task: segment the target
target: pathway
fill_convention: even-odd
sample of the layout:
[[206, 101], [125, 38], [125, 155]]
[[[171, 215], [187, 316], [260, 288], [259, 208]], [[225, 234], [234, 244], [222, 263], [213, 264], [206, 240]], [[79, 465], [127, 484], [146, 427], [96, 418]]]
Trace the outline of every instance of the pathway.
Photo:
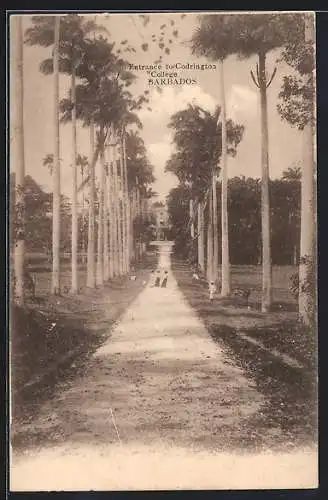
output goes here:
[[11, 490], [68, 489], [72, 490], [151, 489], [225, 489], [279, 487], [311, 487], [316, 481], [315, 454], [310, 450], [294, 453], [275, 455], [269, 452], [254, 454], [240, 454], [240, 450], [250, 438], [247, 424], [255, 413], [260, 411], [263, 399], [254, 386], [210, 337], [204, 325], [184, 299], [170, 270], [170, 244], [164, 243], [160, 245], [159, 268], [168, 270], [168, 287], [164, 289], [146, 286], [115, 327], [108, 340], [93, 356], [77, 378], [63, 382], [52, 399], [45, 404], [34, 421], [26, 423], [25, 431], [34, 445], [26, 454], [14, 454], [11, 476]]

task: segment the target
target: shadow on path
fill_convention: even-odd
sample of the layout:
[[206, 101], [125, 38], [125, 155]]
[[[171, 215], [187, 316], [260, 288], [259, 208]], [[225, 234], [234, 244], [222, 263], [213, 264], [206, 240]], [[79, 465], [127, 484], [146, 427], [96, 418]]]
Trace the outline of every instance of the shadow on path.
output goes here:
[[[301, 368], [290, 366], [282, 359], [249, 342], [238, 333], [239, 329], [234, 326], [229, 326], [230, 317], [233, 325], [238, 323], [242, 332], [248, 333], [247, 326], [254, 318], [260, 322], [263, 315], [245, 310], [244, 317], [242, 312], [235, 311], [233, 306], [228, 312], [220, 303], [213, 305], [208, 303], [208, 298], [191, 280], [189, 267], [179, 261], [173, 261], [173, 271], [180, 289], [195, 311], [204, 322], [212, 338], [243, 371], [248, 378], [252, 381], [263, 398], [263, 403], [247, 422], [247, 426], [249, 433], [249, 441], [258, 446], [265, 444], [271, 449], [280, 448], [288, 449], [306, 445], [312, 445], [317, 442], [317, 389], [316, 370], [311, 358], [308, 364]], [[284, 335], [283, 322], [277, 327]], [[286, 341], [281, 345], [286, 349], [287, 345]], [[277, 349], [279, 352], [279, 339], [277, 339]], [[265, 337], [265, 323], [262, 327]], [[236, 321], [237, 316], [242, 319]], [[308, 350], [314, 347], [309, 345]]]

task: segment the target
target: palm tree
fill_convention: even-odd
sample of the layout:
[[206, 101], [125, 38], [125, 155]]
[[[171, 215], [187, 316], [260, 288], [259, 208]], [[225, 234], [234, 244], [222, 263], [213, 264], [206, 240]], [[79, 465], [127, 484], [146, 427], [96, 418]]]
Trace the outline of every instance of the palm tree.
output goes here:
[[221, 170], [222, 174], [221, 191], [221, 235], [222, 240], [221, 277], [221, 296], [224, 297], [230, 294], [230, 289], [231, 285], [230, 280], [229, 244], [228, 223], [228, 183], [227, 160], [227, 153], [226, 110], [224, 76], [224, 62], [222, 59], [220, 63], [221, 67], [221, 97], [222, 133], [222, 155]]
[[100, 171], [99, 194], [99, 204], [98, 227], [97, 255], [97, 284], [102, 285], [104, 282], [104, 199], [105, 191], [104, 193], [105, 183], [105, 165], [104, 152], [102, 149], [100, 152]]
[[109, 229], [108, 225], [109, 221], [109, 216], [108, 193], [108, 186], [109, 182], [108, 177], [109, 177], [108, 164], [104, 159], [104, 188], [103, 201], [104, 207], [103, 212], [104, 210], [103, 221], [103, 243], [104, 277], [104, 281], [107, 282], [110, 276], [109, 267]]
[[113, 198], [114, 194], [113, 185], [113, 154], [111, 142], [111, 137], [110, 135], [107, 146], [108, 170], [107, 195], [108, 217], [108, 243], [109, 247], [108, 258], [108, 275], [109, 279], [113, 278], [115, 274], [115, 243], [114, 220], [114, 211]]
[[85, 231], [86, 226], [85, 209], [85, 194], [84, 190], [85, 170], [88, 166], [88, 160], [87, 156], [81, 156], [79, 153], [77, 156], [76, 162], [79, 167], [80, 167], [81, 179], [81, 185], [82, 187], [80, 188], [82, 192], [82, 226], [81, 231], [82, 243], [81, 248], [82, 246], [82, 262], [85, 263], [86, 244]]
[[190, 198], [189, 203], [189, 211], [190, 229], [190, 233], [191, 239], [193, 239], [195, 235], [195, 231], [194, 216], [194, 202], [193, 198]]
[[214, 254], [213, 228], [213, 190], [211, 187], [208, 192], [208, 212], [207, 235], [207, 256], [206, 273], [207, 279], [210, 283], [210, 281], [214, 280], [214, 271], [213, 267], [214, 259], [213, 252]]
[[297, 166], [292, 166], [282, 172], [282, 180], [287, 181], [300, 181], [301, 179], [301, 167]]
[[149, 162], [147, 157], [145, 145], [137, 131], [126, 131], [125, 138], [127, 181], [128, 186], [130, 211], [129, 217], [130, 221], [130, 235], [131, 233], [129, 255], [136, 261], [139, 257], [140, 251], [140, 246], [138, 230], [140, 209], [140, 189], [147, 188], [155, 179], [153, 175], [153, 167]]
[[71, 258], [71, 293], [77, 293], [78, 289], [77, 260], [78, 242], [78, 224], [77, 201], [77, 142], [76, 119], [76, 63], [74, 51], [74, 44], [72, 44], [72, 59], [71, 82], [72, 112], [72, 225]]
[[251, 70], [252, 80], [259, 89], [261, 106], [261, 154], [262, 176], [262, 201], [261, 205], [262, 225], [262, 312], [266, 312], [270, 309], [272, 300], [270, 233], [269, 176], [268, 127], [267, 104], [267, 89], [270, 85], [276, 73], [276, 68], [270, 78], [267, 77], [266, 68], [266, 55], [271, 51], [287, 44], [294, 32], [294, 27], [297, 22], [297, 14], [269, 14], [239, 14], [205, 15], [200, 17], [200, 26], [192, 40], [192, 48], [193, 52], [211, 59], [222, 61], [230, 55], [235, 54], [240, 58], [248, 58], [256, 54], [258, 58], [257, 71], [257, 79]]
[[[105, 141], [112, 123], [118, 120], [121, 113], [122, 103], [126, 97], [122, 84], [111, 77], [115, 72], [117, 62], [112, 53], [113, 45], [108, 44], [105, 39], [100, 38], [90, 43], [85, 43], [84, 54], [81, 64], [77, 67], [78, 75], [82, 79], [82, 83], [77, 86], [77, 110], [78, 116], [84, 124], [90, 127], [91, 138], [91, 153], [89, 169], [89, 174], [84, 182], [90, 185], [89, 223], [88, 240], [88, 267], [87, 286], [94, 288], [96, 283], [95, 270], [94, 240], [95, 218], [94, 204], [95, 198], [95, 167], [99, 154], [104, 155]], [[71, 98], [61, 100], [61, 106], [63, 115], [62, 120], [67, 121], [71, 120]], [[101, 265], [101, 257], [103, 245], [100, 245], [98, 255], [98, 278]], [[94, 139], [94, 126], [99, 126], [100, 134], [98, 134], [96, 145]], [[132, 79], [130, 72], [122, 75], [127, 81]], [[102, 228], [99, 235], [102, 239]], [[101, 187], [101, 200], [103, 192]], [[103, 220], [101, 225], [103, 229]]]
[[130, 262], [131, 258], [130, 253], [130, 246], [131, 248], [130, 241], [131, 237], [130, 224], [130, 208], [128, 186], [127, 158], [126, 147], [126, 132], [123, 127], [122, 138], [122, 144], [123, 166], [124, 188], [125, 215], [125, 225], [126, 243], [125, 247], [126, 255], [126, 267], [125, 271], [129, 273], [130, 267]]
[[126, 182], [125, 161], [123, 147], [123, 132], [121, 132], [118, 137], [119, 145], [120, 164], [121, 180], [122, 206], [122, 244], [123, 254], [122, 258], [123, 262], [123, 274], [128, 273], [128, 263], [129, 259], [128, 252], [128, 246], [127, 223], [127, 198], [125, 188], [126, 190]]
[[[83, 53], [88, 35], [97, 32], [106, 30], [103, 26], [99, 26], [93, 21], [85, 21], [84, 17], [76, 14], [71, 14], [63, 17], [61, 28], [61, 39], [59, 45], [59, 71], [71, 75], [71, 110], [72, 132], [72, 244], [72, 256], [71, 260], [72, 270], [71, 292], [77, 293], [78, 287], [77, 264], [78, 237], [77, 186], [77, 161], [76, 119], [76, 77], [82, 75], [78, 68], [83, 58]], [[26, 30], [26, 41], [29, 45], [33, 45], [37, 44], [46, 47], [50, 46], [54, 43], [53, 34], [53, 18], [50, 16], [33, 16], [32, 21], [33, 25]], [[40, 66], [40, 70], [45, 74], [49, 74], [53, 72], [54, 68], [52, 59], [45, 59]]]
[[52, 176], [53, 172], [53, 168], [54, 156], [53, 154], [46, 154], [46, 155], [43, 159], [43, 166], [47, 167], [51, 176]]
[[[306, 325], [310, 325], [313, 320], [313, 316], [315, 308], [314, 304], [316, 300], [307, 289], [306, 285], [308, 281], [314, 281], [313, 273], [315, 257], [315, 184], [314, 135], [313, 117], [314, 113], [314, 106], [312, 103], [312, 115], [305, 126], [303, 133], [303, 157], [301, 177], [301, 237], [300, 244], [299, 287], [299, 316]], [[314, 45], [313, 24], [313, 17], [307, 16], [305, 20], [305, 38], [305, 44]], [[311, 293], [316, 293], [313, 289]]]
[[128, 97], [122, 107], [122, 114], [117, 127], [117, 135], [120, 163], [122, 196], [122, 227], [123, 249], [123, 272], [128, 273], [130, 266], [131, 253], [130, 230], [130, 200], [128, 184], [128, 168], [127, 161], [126, 140], [127, 128], [132, 125], [135, 125], [139, 130], [142, 128], [142, 124], [138, 116], [134, 111], [140, 109], [143, 103], [148, 101], [143, 95], [135, 100]]
[[114, 144], [113, 145], [113, 175], [112, 179], [113, 185], [113, 203], [114, 211], [113, 209], [114, 217], [114, 253], [115, 251], [114, 260], [114, 267], [116, 276], [121, 276], [121, 249], [120, 226], [119, 199], [119, 192], [118, 169], [116, 139], [114, 132], [113, 137]]
[[303, 147], [303, 158], [301, 170], [295, 170], [293, 174], [294, 178], [301, 179], [301, 230], [299, 276], [299, 318], [307, 325], [313, 325], [316, 307], [315, 266], [315, 245], [316, 241], [315, 228], [315, 175], [314, 142], [315, 112], [315, 93], [314, 14], [306, 13], [301, 13], [298, 17], [298, 23], [294, 25], [293, 34], [282, 55], [282, 59], [294, 69], [293, 74], [284, 77], [282, 88], [279, 94], [280, 101], [277, 107], [283, 119], [293, 126], [302, 131]]
[[59, 108], [59, 54], [60, 32], [60, 17], [55, 15], [54, 36], [53, 61], [54, 89], [54, 153], [53, 176], [53, 230], [52, 234], [53, 246], [52, 252], [53, 258], [52, 281], [52, 293], [56, 295], [60, 294], [60, 131]]
[[15, 287], [14, 292], [16, 301], [20, 305], [24, 305], [24, 269], [25, 247], [25, 203], [24, 190], [25, 168], [24, 139], [24, 95], [23, 50], [22, 16], [17, 15], [12, 18], [12, 68], [12, 83], [14, 87], [14, 114], [12, 127], [15, 155], [15, 212], [16, 218], [15, 237], [14, 260]]
[[203, 201], [199, 200], [197, 207], [197, 214], [198, 218], [197, 225], [198, 240], [197, 238], [198, 246], [198, 265], [202, 272], [206, 271], [205, 270], [204, 242], [204, 205]]
[[[198, 106], [189, 106], [184, 110], [180, 111], [172, 116], [169, 127], [174, 129], [174, 141], [178, 152], [173, 154], [167, 163], [166, 170], [175, 174], [182, 183], [191, 183], [193, 197], [202, 199], [204, 192], [210, 189], [209, 200], [209, 219], [213, 226], [208, 233], [208, 241], [212, 243], [208, 247], [207, 257], [213, 260], [207, 267], [210, 278], [216, 280], [218, 275], [218, 235], [216, 183], [217, 166], [221, 155], [221, 141], [217, 138], [221, 136], [222, 126], [219, 122], [221, 111], [219, 105], [212, 114]], [[226, 126], [224, 135], [226, 138], [225, 149], [229, 141], [229, 149], [227, 153], [234, 155], [237, 147], [243, 136], [243, 127], [235, 124], [230, 120], [222, 120]]]
[[89, 173], [89, 203], [88, 226], [88, 238], [87, 261], [87, 287], [92, 288], [96, 288], [95, 260], [95, 161], [96, 153], [95, 146], [95, 142], [94, 125], [92, 121], [90, 123], [90, 150]]
[[129, 192], [130, 214], [130, 232], [131, 236], [130, 241], [130, 252], [131, 258], [134, 262], [136, 260], [136, 256], [135, 237], [134, 231], [135, 209], [135, 189], [133, 186]]
[[217, 281], [218, 275], [219, 251], [218, 246], [218, 218], [217, 195], [217, 179], [216, 168], [213, 168], [212, 181], [212, 209], [213, 213], [212, 217], [213, 231], [213, 280]]
[[119, 270], [119, 274], [121, 277], [124, 273], [124, 251], [123, 246], [124, 242], [123, 235], [123, 228], [122, 193], [122, 189], [123, 181], [121, 167], [120, 155], [118, 137], [116, 130], [115, 140], [116, 144], [116, 172], [117, 194], [117, 214], [118, 236], [118, 240]]
[[84, 23], [79, 16], [74, 17], [73, 21], [77, 21], [76, 30], [75, 32], [79, 38], [77, 40], [72, 37], [71, 56], [71, 89], [72, 111], [72, 161], [73, 173], [72, 196], [72, 292], [76, 293], [78, 289], [77, 266], [77, 248], [78, 228], [77, 205], [77, 165], [76, 122], [76, 71], [81, 59], [83, 47], [83, 43], [86, 37], [91, 33], [102, 31], [107, 31], [103, 26], [97, 26], [92, 20]]

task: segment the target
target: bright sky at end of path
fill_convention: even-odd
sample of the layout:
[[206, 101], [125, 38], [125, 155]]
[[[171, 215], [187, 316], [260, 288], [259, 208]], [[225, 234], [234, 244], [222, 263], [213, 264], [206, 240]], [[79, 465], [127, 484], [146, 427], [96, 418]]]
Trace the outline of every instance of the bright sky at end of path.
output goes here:
[[[217, 70], [179, 71], [178, 76], [183, 78], [192, 77], [198, 82], [194, 85], [164, 86], [161, 94], [147, 85], [149, 76], [145, 71], [136, 71], [137, 79], [130, 90], [137, 96], [141, 94], [147, 87], [150, 91], [150, 106], [152, 111], [143, 110], [140, 114], [143, 124], [142, 136], [146, 145], [149, 157], [155, 168], [156, 181], [153, 187], [163, 200], [170, 190], [178, 183], [172, 174], [164, 172], [166, 162], [173, 151], [172, 132], [167, 127], [171, 115], [191, 103], [197, 104], [211, 111], [220, 101], [220, 77], [218, 63]], [[26, 172], [47, 190], [52, 190], [52, 180], [47, 168], [42, 165], [43, 157], [53, 151], [53, 77], [40, 74], [39, 68], [41, 61], [51, 56], [51, 48], [31, 47], [24, 45], [24, 111]], [[91, 15], [98, 23], [104, 25], [110, 33], [109, 40], [119, 45], [125, 37], [137, 52], [123, 54], [131, 64], [153, 64], [162, 52], [157, 44], [152, 44], [152, 34], [160, 35], [160, 25], [173, 22], [180, 35], [172, 40], [170, 56], [163, 54], [163, 64], [207, 64], [211, 61], [193, 56], [186, 43], [191, 37], [198, 23], [196, 14], [188, 14], [183, 19], [177, 14], [151, 14], [149, 23], [144, 27], [140, 15], [132, 14]], [[225, 82], [228, 117], [245, 126], [245, 133], [235, 158], [229, 158], [228, 167], [230, 177], [242, 175], [254, 177], [261, 177], [260, 155], [261, 151], [260, 114], [258, 90], [251, 81], [250, 72], [256, 65], [256, 56], [242, 62], [231, 56], [225, 63]], [[272, 178], [279, 177], [283, 170], [301, 161], [302, 134], [281, 120], [276, 107], [283, 77], [291, 70], [282, 63], [276, 63], [280, 52], [271, 52], [267, 59], [267, 69], [270, 74], [277, 65], [277, 74], [268, 91], [270, 173]], [[62, 161], [61, 187], [63, 194], [70, 196], [72, 173], [71, 167], [72, 141], [71, 124], [61, 125], [61, 137], [60, 154]], [[89, 133], [79, 125], [77, 135], [79, 153], [89, 155]], [[66, 97], [69, 89], [69, 78], [60, 74], [60, 98]], [[23, 22], [24, 30], [31, 24], [31, 16], [25, 15]], [[145, 52], [140, 46], [144, 43], [149, 43], [149, 50]]]

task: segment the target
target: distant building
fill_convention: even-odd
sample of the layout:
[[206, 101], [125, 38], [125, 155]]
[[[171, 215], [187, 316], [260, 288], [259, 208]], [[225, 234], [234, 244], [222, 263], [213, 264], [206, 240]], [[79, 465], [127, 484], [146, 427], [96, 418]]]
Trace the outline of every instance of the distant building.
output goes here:
[[156, 202], [152, 204], [151, 210], [154, 216], [155, 220], [155, 232], [156, 240], [167, 240], [170, 227], [168, 209], [165, 203], [160, 202]]

